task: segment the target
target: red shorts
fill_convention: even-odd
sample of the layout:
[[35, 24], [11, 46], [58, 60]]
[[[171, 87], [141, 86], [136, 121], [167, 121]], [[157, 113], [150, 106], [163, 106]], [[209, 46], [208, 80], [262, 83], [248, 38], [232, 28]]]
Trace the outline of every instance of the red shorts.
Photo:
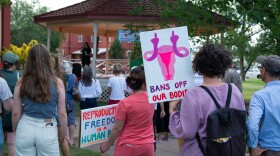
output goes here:
[[114, 156], [145, 156], [154, 156], [154, 144], [152, 143], [148, 144], [141, 144], [137, 145], [127, 144], [117, 145], [114, 152]]
[[108, 105], [117, 104], [118, 104], [120, 100], [111, 100], [109, 99]]

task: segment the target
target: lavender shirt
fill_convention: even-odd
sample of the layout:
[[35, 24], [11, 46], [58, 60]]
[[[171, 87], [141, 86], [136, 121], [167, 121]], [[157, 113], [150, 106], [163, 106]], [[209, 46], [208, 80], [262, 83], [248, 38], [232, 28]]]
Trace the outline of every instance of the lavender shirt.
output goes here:
[[[194, 156], [204, 156], [199, 148], [197, 141], [195, 137], [196, 133], [198, 132], [200, 136], [202, 144], [205, 148], [206, 144], [206, 130], [207, 116], [215, 110], [216, 110], [216, 106], [211, 98], [208, 93], [198, 86], [194, 88], [189, 90], [183, 99], [181, 103], [181, 112], [173, 112], [170, 117], [169, 128], [171, 133], [176, 137], [184, 139], [182, 150], [180, 151], [180, 155], [183, 156], [191, 155]], [[228, 90], [228, 84], [223, 85], [218, 87], [208, 87], [222, 108], [224, 109]], [[231, 99], [230, 108], [234, 108], [242, 110], [245, 110], [245, 106], [243, 98], [241, 93], [235, 85], [231, 83], [232, 87], [232, 95]]]

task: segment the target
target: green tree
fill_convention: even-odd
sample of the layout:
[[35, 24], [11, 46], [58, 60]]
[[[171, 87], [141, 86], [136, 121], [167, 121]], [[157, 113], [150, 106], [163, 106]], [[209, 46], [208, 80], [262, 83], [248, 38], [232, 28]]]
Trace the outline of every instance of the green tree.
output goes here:
[[124, 52], [125, 50], [122, 46], [122, 45], [118, 39], [115, 39], [111, 46], [109, 51], [110, 59], [123, 59], [124, 57]]
[[[200, 38], [206, 38], [209, 42], [209, 34], [213, 33], [211, 25], [215, 26], [221, 31], [228, 31], [222, 21], [219, 25], [214, 17], [212, 12], [216, 12], [225, 18], [234, 21], [240, 21], [237, 28], [226, 33], [224, 42], [229, 48], [233, 50], [236, 57], [240, 59], [240, 64], [242, 79], [245, 80], [245, 74], [254, 61], [257, 55], [262, 54], [280, 54], [280, 32], [279, 28], [280, 24], [280, 3], [275, 0], [269, 0], [265, 1], [259, 0], [246, 1], [242, 0], [218, 0], [220, 1], [204, 0], [191, 1], [177, 0], [173, 5], [167, 4], [165, 0], [156, 0], [160, 2], [164, 9], [162, 13], [162, 17], [172, 17], [177, 19], [180, 25], [187, 25], [191, 36], [194, 36], [198, 29], [207, 26], [201, 34]], [[256, 33], [260, 33], [261, 38], [258, 42], [252, 43], [252, 38]], [[251, 29], [257, 25], [261, 26], [260, 30], [255, 31]], [[213, 42], [217, 42], [217, 37], [210, 37]], [[236, 22], [233, 22], [237, 27]], [[247, 65], [244, 64], [246, 60]], [[270, 37], [268, 39], [264, 37]]]
[[10, 2], [10, 0], [0, 0], [0, 6], [5, 6], [9, 4]]
[[[17, 46], [21, 46], [23, 43], [27, 43], [31, 40], [37, 40], [38, 42], [46, 45], [47, 41], [47, 29], [34, 23], [33, 17], [40, 14], [45, 13], [48, 11], [48, 7], [41, 7], [39, 2], [38, 1], [34, 1], [30, 4], [23, 0], [16, 0], [12, 3], [11, 8], [11, 43]], [[52, 31], [51, 34], [51, 44], [50, 42], [51, 47], [50, 48], [51, 52], [55, 52], [59, 45], [59, 33], [57, 32]]]
[[[231, 19], [238, 20], [235, 15], [243, 15], [247, 17], [247, 21], [260, 25], [261, 29], [267, 34], [262, 36], [269, 36], [271, 42], [265, 44], [270, 49], [266, 49], [271, 53], [280, 55], [280, 28], [279, 30], [280, 24], [280, 2], [276, 0], [221, 0], [217, 1], [207, 0], [199, 0], [195, 1], [198, 6], [209, 10], [218, 12], [218, 13]], [[257, 48], [262, 46], [256, 46]]]

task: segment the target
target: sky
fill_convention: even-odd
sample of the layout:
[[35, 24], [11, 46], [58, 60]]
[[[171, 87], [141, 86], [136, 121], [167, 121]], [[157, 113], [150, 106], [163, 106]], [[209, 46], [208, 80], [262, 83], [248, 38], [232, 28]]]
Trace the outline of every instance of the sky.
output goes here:
[[[83, 1], [85, 0], [39, 0], [40, 4], [40, 6], [44, 6], [48, 7], [51, 11], [54, 10], [55, 10], [69, 6]], [[33, 0], [28, 0], [31, 1]]]

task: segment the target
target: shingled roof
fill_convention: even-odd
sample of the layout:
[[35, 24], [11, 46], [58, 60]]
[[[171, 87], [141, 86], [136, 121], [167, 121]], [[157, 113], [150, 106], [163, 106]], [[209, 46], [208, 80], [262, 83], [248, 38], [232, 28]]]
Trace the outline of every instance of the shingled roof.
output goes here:
[[[111, 18], [113, 20], [117, 20], [115, 19], [125, 20], [128, 18], [135, 21], [139, 20], [144, 21], [148, 19], [160, 19], [159, 15], [162, 10], [163, 9], [152, 4], [151, 0], [139, 0], [135, 2], [128, 2], [128, 0], [88, 0], [81, 2], [61, 9], [53, 11], [40, 15], [34, 17], [34, 20], [36, 23], [49, 21], [64, 20], [73, 19], [86, 18], [94, 20]], [[146, 10], [139, 15], [133, 15], [129, 12], [134, 9], [141, 8], [142, 6]]]
[[[165, 19], [160, 17], [160, 13], [163, 9], [157, 5], [156, 5], [150, 0], [87, 0], [61, 9], [60, 9], [39, 15], [34, 17], [35, 23], [45, 26], [58, 31], [65, 32], [88, 33], [92, 33], [92, 25], [93, 21], [107, 23], [99, 26], [101, 30], [107, 27], [107, 31], [115, 31], [122, 28], [125, 23], [130, 23], [153, 24], [159, 24], [160, 21], [164, 21], [168, 20], [173, 25], [177, 24], [177, 19]], [[216, 19], [217, 24], [222, 24], [230, 29], [234, 27], [228, 20], [226, 20], [221, 16], [217, 14], [213, 13], [213, 14]], [[135, 10], [145, 8], [145, 11], [142, 11], [141, 14], [132, 14], [131, 10]], [[169, 4], [177, 0], [168, 0]], [[115, 24], [109, 26], [107, 24], [111, 22]], [[79, 28], [83, 28], [79, 30], [73, 30]]]

